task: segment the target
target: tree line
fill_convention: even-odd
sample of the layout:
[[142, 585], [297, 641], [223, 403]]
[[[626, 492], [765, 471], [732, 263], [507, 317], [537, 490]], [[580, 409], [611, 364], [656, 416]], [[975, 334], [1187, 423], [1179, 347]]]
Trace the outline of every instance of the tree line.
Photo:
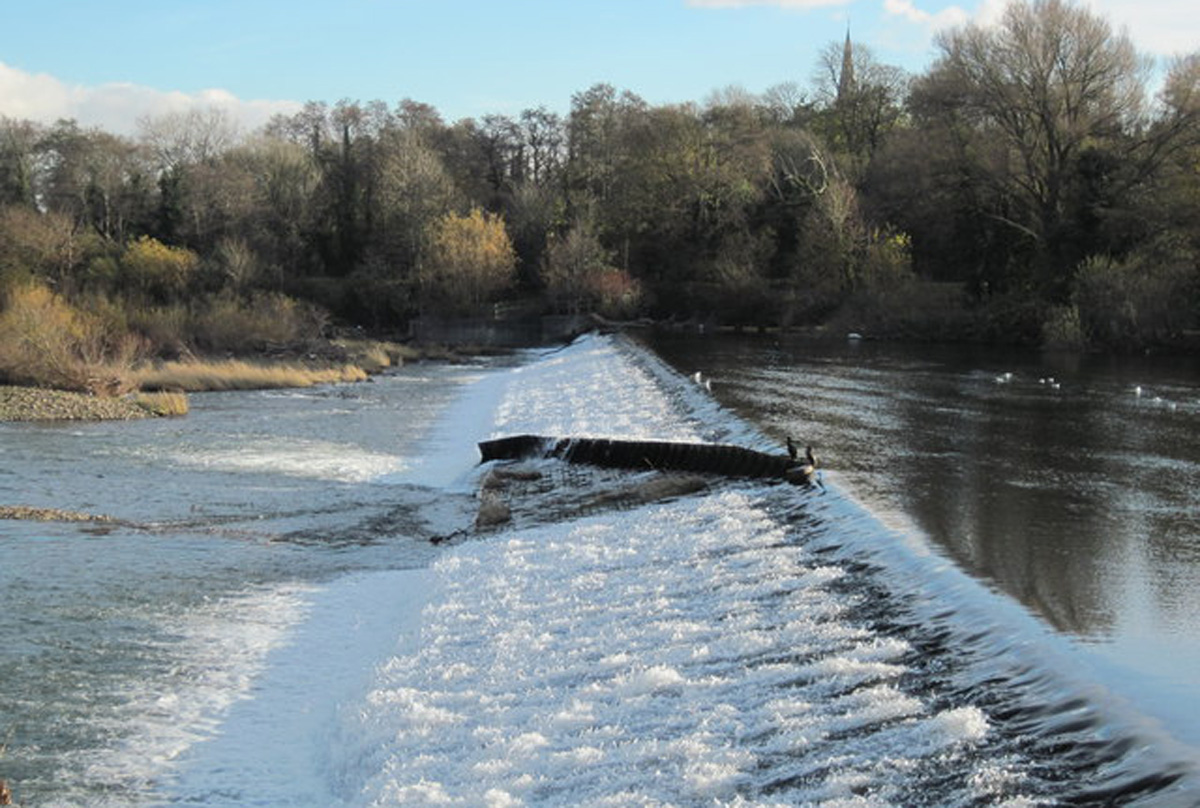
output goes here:
[[391, 331], [420, 315], [479, 315], [499, 301], [520, 301], [531, 311], [586, 312], [755, 326], [803, 326], [823, 323], [904, 336], [1127, 348], [1185, 344], [1200, 327], [1200, 53], [1176, 58], [1162, 71], [1104, 18], [1067, 0], [1012, 2], [996, 26], [965, 25], [939, 35], [933, 65], [916, 77], [880, 62], [858, 43], [831, 43], [817, 58], [810, 82], [780, 84], [759, 96], [728, 88], [699, 103], [656, 105], [604, 83], [576, 93], [565, 115], [540, 108], [447, 123], [433, 106], [413, 101], [311, 103], [248, 136], [218, 112], [194, 112], [141, 121], [139, 137], [127, 138], [61, 121], [52, 126], [0, 118], [0, 292], [40, 284], [117, 332], [137, 334], [153, 352], [244, 349], [280, 333], [261, 334], [254, 323], [282, 317], [303, 333], [334, 319]]

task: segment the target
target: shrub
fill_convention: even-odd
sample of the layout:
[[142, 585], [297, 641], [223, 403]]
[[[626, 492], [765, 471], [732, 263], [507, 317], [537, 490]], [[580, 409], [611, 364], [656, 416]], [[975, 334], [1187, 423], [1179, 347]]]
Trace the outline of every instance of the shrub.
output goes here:
[[588, 296], [594, 301], [595, 310], [604, 316], [616, 318], [630, 317], [636, 313], [640, 307], [642, 296], [640, 283], [626, 271], [614, 268], [608, 268], [590, 275], [585, 285]]
[[827, 324], [833, 333], [857, 332], [892, 338], [935, 341], [977, 338], [976, 328], [980, 314], [968, 311], [965, 305], [965, 293], [961, 284], [924, 281], [911, 279], [885, 288], [879, 286], [852, 294]]
[[1043, 346], [1048, 348], [1076, 350], [1084, 348], [1087, 342], [1081, 321], [1079, 309], [1074, 305], [1051, 307], [1043, 326]]
[[190, 354], [189, 344], [190, 314], [187, 307], [180, 302], [168, 305], [142, 308], [134, 306], [129, 308], [127, 316], [129, 327], [143, 337], [153, 354], [160, 357], [176, 357]]
[[558, 310], [570, 313], [591, 310], [609, 317], [627, 317], [635, 314], [642, 302], [641, 284], [626, 272], [611, 265], [610, 256], [601, 243], [591, 222], [583, 221], [575, 225], [564, 235], [551, 239], [547, 247], [544, 272], [547, 291]]
[[475, 207], [466, 217], [448, 213], [433, 224], [428, 253], [418, 273], [424, 301], [435, 309], [459, 313], [477, 313], [501, 292], [515, 284], [516, 257], [501, 216], [486, 213]]
[[122, 269], [127, 284], [141, 293], [142, 297], [164, 303], [181, 298], [191, 282], [200, 262], [198, 256], [190, 250], [168, 246], [150, 237], [145, 236], [127, 246], [121, 258]]
[[590, 305], [588, 288], [591, 277], [612, 269], [609, 255], [602, 245], [591, 223], [585, 221], [575, 225], [564, 234], [550, 239], [546, 250], [544, 276], [547, 291], [559, 312], [576, 313]]
[[130, 390], [129, 371], [142, 352], [142, 344], [115, 322], [77, 308], [43, 285], [31, 284], [11, 290], [0, 318], [0, 371], [9, 381], [104, 394], [116, 394]]
[[73, 270], [79, 250], [74, 224], [70, 217], [57, 212], [41, 213], [31, 207], [11, 205], [0, 207], [0, 267], [6, 267], [9, 271], [20, 270], [35, 276], [61, 281]]
[[865, 246], [860, 281], [862, 287], [872, 292], [883, 293], [902, 287], [914, 280], [911, 258], [911, 238], [907, 233], [894, 231], [873, 231], [868, 236]]
[[91, 259], [83, 275], [84, 280], [90, 288], [98, 288], [108, 290], [115, 290], [119, 285], [121, 274], [121, 267], [117, 258], [111, 255], [97, 255]]
[[706, 274], [707, 282], [693, 285], [682, 302], [701, 311], [714, 312], [723, 322], [741, 325], [751, 324], [778, 323], [785, 319], [784, 306], [773, 299], [769, 283], [750, 262], [730, 257], [723, 257], [713, 263]]
[[189, 342], [199, 350], [240, 354], [258, 351], [272, 347], [280, 348], [301, 346], [320, 337], [327, 323], [327, 317], [320, 308], [277, 293], [258, 293], [247, 300], [226, 294], [214, 297], [191, 314], [188, 332]]
[[237, 238], [225, 238], [217, 246], [215, 260], [223, 280], [233, 289], [238, 291], [248, 289], [255, 283], [262, 271], [258, 257], [245, 240]]
[[1081, 331], [1091, 343], [1101, 346], [1135, 349], [1170, 340], [1186, 329], [1194, 327], [1197, 313], [1189, 303], [1197, 298], [1197, 261], [1187, 250], [1160, 244], [1147, 246], [1121, 261], [1105, 256], [1091, 258], [1083, 263], [1077, 277], [1073, 301], [1079, 313]]

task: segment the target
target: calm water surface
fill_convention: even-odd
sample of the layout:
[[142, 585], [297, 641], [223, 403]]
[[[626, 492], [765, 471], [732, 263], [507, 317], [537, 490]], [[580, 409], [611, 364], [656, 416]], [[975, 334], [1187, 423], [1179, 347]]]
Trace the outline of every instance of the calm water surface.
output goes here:
[[963, 567], [1022, 602], [1056, 628], [1080, 639], [1109, 676], [1127, 679], [1140, 697], [1166, 713], [1182, 707], [1194, 714], [1200, 701], [1200, 388], [1200, 363], [1195, 359], [1119, 359], [1022, 353], [980, 348], [913, 346], [857, 341], [834, 342], [770, 336], [671, 336], [651, 339], [652, 346], [685, 373], [703, 372], [720, 401], [781, 440], [789, 434], [814, 445], [827, 474], [896, 524], [921, 531]]

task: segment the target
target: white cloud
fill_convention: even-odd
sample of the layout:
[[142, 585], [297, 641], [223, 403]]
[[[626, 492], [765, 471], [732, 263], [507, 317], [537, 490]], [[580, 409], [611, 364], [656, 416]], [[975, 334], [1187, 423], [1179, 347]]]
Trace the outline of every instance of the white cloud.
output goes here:
[[773, 6], [790, 9], [809, 9], [848, 5], [854, 0], [687, 0], [687, 5], [692, 7], [709, 8], [737, 8], [755, 6]]
[[200, 109], [218, 108], [224, 111], [244, 129], [252, 130], [267, 122], [275, 113], [291, 113], [301, 108], [301, 104], [289, 101], [242, 100], [225, 90], [211, 89], [189, 94], [176, 91], [165, 91], [128, 83], [112, 83], [95, 86], [72, 85], [46, 74], [31, 74], [0, 62], [0, 115], [50, 124], [61, 118], [73, 118], [86, 127], [95, 126], [114, 134], [135, 134], [139, 118]]
[[1194, 0], [1140, 0], [1134, 4], [1127, 0], [1085, 0], [1087, 5], [1109, 21], [1116, 30], [1126, 29], [1136, 47], [1140, 50], [1159, 56], [1183, 55], [1200, 50], [1200, 30]]
[[[1123, 0], [1082, 0], [1090, 9], [1110, 22], [1115, 30], [1127, 30], [1137, 49], [1159, 56], [1183, 55], [1200, 49], [1200, 27], [1191, 23], [1195, 19], [1194, 0], [1140, 0], [1136, 4]], [[936, 12], [926, 11], [916, 5], [920, 0], [883, 0], [884, 11], [891, 16], [935, 31], [972, 21], [986, 26], [998, 24], [1009, 0], [979, 0], [970, 13], [957, 5], [950, 5]], [[934, 4], [934, 0], [922, 0], [927, 3]]]
[[884, 10], [888, 14], [913, 24], [925, 27], [931, 30], [938, 30], [964, 24], [970, 19], [971, 15], [960, 7], [952, 5], [933, 13], [918, 8], [912, 0], [884, 0]]

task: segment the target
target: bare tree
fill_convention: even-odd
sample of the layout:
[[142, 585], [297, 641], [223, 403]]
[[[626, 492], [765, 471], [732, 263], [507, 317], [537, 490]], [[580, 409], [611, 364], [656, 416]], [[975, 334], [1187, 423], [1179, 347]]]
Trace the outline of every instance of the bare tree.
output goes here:
[[169, 113], [161, 116], [141, 118], [138, 123], [142, 142], [149, 148], [161, 170], [172, 170], [183, 166], [214, 162], [241, 139], [238, 127], [225, 110], [214, 107], [203, 110], [193, 110], [181, 113]]
[[0, 205], [17, 204], [32, 206], [34, 202], [34, 180], [37, 144], [41, 137], [40, 128], [31, 122], [13, 119], [0, 115]]
[[1115, 33], [1106, 20], [1065, 0], [1010, 2], [998, 27], [972, 24], [941, 34], [936, 41], [942, 54], [916, 93], [916, 107], [956, 131], [962, 157], [976, 178], [990, 184], [1005, 204], [989, 213], [1030, 240], [1035, 268], [1048, 292], [1058, 297], [1064, 294], [1076, 256], [1070, 256], [1063, 233], [1072, 182], [1078, 175], [1078, 163], [1084, 151], [1119, 142], [1143, 126], [1146, 109], [1144, 86], [1152, 63], [1137, 52], [1126, 33]]
[[768, 119], [778, 124], [784, 124], [796, 122], [805, 112], [810, 105], [808, 97], [798, 83], [789, 81], [774, 85], [765, 91], [760, 101], [760, 105], [765, 111]]
[[521, 113], [519, 124], [526, 148], [526, 157], [528, 165], [528, 180], [539, 185], [551, 180], [562, 164], [564, 156], [565, 131], [561, 117], [542, 106], [535, 109], [526, 109]]

